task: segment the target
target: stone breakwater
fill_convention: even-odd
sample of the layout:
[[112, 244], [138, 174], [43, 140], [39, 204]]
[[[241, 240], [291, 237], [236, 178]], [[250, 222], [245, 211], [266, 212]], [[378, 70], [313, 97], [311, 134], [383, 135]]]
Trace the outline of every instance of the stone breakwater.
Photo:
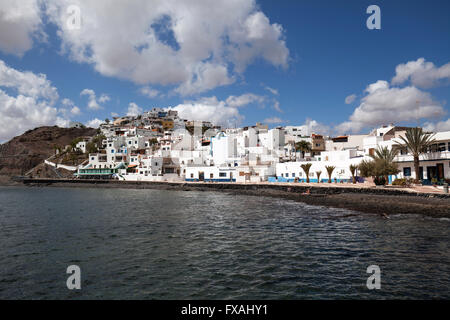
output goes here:
[[172, 190], [185, 191], [198, 191], [225, 192], [231, 194], [243, 194], [251, 196], [263, 196], [281, 198], [303, 202], [307, 204], [349, 209], [365, 213], [381, 214], [386, 219], [392, 214], [418, 214], [440, 218], [450, 218], [450, 195], [442, 194], [415, 192], [390, 187], [382, 188], [368, 187], [336, 186], [325, 184], [312, 185], [300, 184], [282, 184], [272, 183], [250, 184], [228, 183], [202, 183], [180, 182], [140, 182], [105, 180], [69, 180], [47, 179], [22, 179], [21, 182], [29, 186], [79, 187], [123, 188]]

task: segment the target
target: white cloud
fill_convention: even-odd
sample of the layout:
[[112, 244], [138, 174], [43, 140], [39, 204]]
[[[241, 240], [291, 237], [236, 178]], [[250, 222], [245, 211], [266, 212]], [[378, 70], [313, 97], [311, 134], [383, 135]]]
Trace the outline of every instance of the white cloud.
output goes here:
[[102, 103], [110, 101], [110, 97], [108, 95], [104, 94], [102, 94], [99, 99], [99, 102]]
[[96, 118], [94, 119], [93, 119], [87, 122], [86, 125], [88, 127], [94, 128], [98, 128], [104, 121], [97, 118]]
[[227, 106], [232, 107], [240, 107], [245, 106], [251, 103], [257, 103], [261, 104], [264, 102], [265, 98], [262, 96], [256, 95], [252, 93], [248, 93], [238, 96], [229, 96], [225, 101]]
[[155, 98], [159, 95], [159, 91], [155, 89], [150, 88], [149, 86], [144, 86], [146, 87], [142, 87], [139, 91], [141, 94], [149, 98]]
[[[54, 106], [58, 98], [58, 93], [56, 88], [52, 86], [50, 81], [42, 74], [37, 75], [28, 71], [22, 72], [8, 66], [0, 59], [0, 141], [5, 141], [28, 130], [38, 126], [49, 125], [63, 125], [67, 124], [67, 120], [58, 116], [59, 110]], [[2, 90], [2, 87], [9, 89], [9, 92]]]
[[103, 103], [108, 101], [111, 99], [106, 94], [102, 94], [98, 100], [97, 102], [97, 99], [95, 91], [91, 89], [85, 89], [79, 94], [82, 96], [88, 96], [88, 103], [87, 107], [92, 110], [99, 110], [104, 108], [98, 103]]
[[268, 86], [265, 86], [265, 89], [270, 92], [274, 95], [279, 95], [279, 93], [277, 89], [272, 88]]
[[424, 130], [428, 131], [439, 132], [446, 131], [450, 131], [450, 118], [445, 121], [441, 121], [434, 123], [430, 122], [426, 122], [423, 126]]
[[[73, 101], [67, 98], [64, 98], [61, 103], [65, 108], [58, 110], [63, 113], [66, 117], [72, 115], [79, 115], [81, 114], [81, 110], [75, 105]], [[68, 108], [69, 110], [70, 115], [68, 115]]]
[[76, 106], [75, 106], [70, 110], [71, 114], [75, 115], [79, 115], [81, 114], [81, 110]]
[[273, 107], [276, 111], [281, 113], [283, 112], [280, 106], [280, 105], [279, 101], [274, 101], [274, 103]]
[[50, 104], [54, 104], [59, 99], [57, 89], [51, 85], [51, 82], [47, 80], [46, 75], [42, 74], [35, 74], [29, 71], [22, 72], [7, 66], [4, 61], [0, 60], [0, 86], [1, 86], [13, 89], [22, 95], [37, 98], [42, 98], [48, 100]]
[[42, 30], [42, 22], [40, 14], [40, 9], [38, 1], [34, 0], [0, 0], [0, 50], [8, 54], [13, 54], [18, 56], [22, 56], [27, 51], [31, 49], [33, 45], [33, 39], [37, 38], [38, 39], [45, 40], [45, 35]]
[[[209, 0], [188, 1], [168, 0], [164, 1], [148, 0], [116, 1], [113, 6], [109, 0], [47, 0], [46, 5], [48, 18], [58, 26], [58, 35], [62, 41], [62, 50], [77, 62], [91, 64], [102, 75], [130, 80], [137, 84], [147, 85], [152, 84], [178, 86], [174, 91], [184, 95], [194, 94], [232, 83], [237, 75], [245, 71], [246, 67], [256, 59], [262, 59], [277, 67], [288, 67], [289, 51], [286, 46], [281, 25], [270, 22], [266, 15], [260, 11], [254, 0], [231, 1], [227, 0], [215, 1], [213, 6]], [[68, 30], [66, 23], [68, 17], [65, 9], [70, 3], [79, 5], [82, 15], [82, 25], [80, 30]]]
[[440, 67], [436, 67], [432, 62], [426, 62], [424, 58], [420, 58], [415, 61], [410, 61], [405, 64], [401, 64], [396, 67], [396, 74], [392, 80], [392, 84], [402, 84], [410, 80], [411, 84], [417, 87], [428, 88], [439, 84], [439, 80], [450, 79], [450, 62]]
[[358, 132], [363, 129], [381, 125], [390, 122], [395, 123], [397, 122], [436, 118], [444, 115], [445, 111], [439, 102], [434, 101], [429, 93], [420, 90], [412, 86], [408, 86], [403, 88], [391, 87], [387, 81], [380, 80], [375, 83], [369, 85], [365, 91], [366, 95], [361, 99], [361, 103], [350, 117], [349, 121], [343, 123], [337, 126], [337, 130], [342, 133], [353, 132]]
[[242, 121], [243, 117], [239, 112], [238, 108], [235, 104], [232, 106], [228, 106], [226, 101], [220, 101], [215, 97], [211, 97], [207, 98], [202, 98], [196, 101], [188, 101], [168, 109], [170, 109], [178, 111], [179, 117], [183, 119], [203, 121], [209, 121], [217, 125], [222, 125], [228, 127], [233, 127], [238, 125]]
[[357, 96], [358, 95], [352, 94], [350, 95], [345, 98], [345, 102], [346, 104], [350, 104], [354, 102], [356, 100]]
[[302, 127], [300, 131], [305, 133], [303, 134], [307, 135], [316, 134], [329, 135], [332, 133], [332, 129], [330, 127], [315, 120], [310, 119], [306, 119], [305, 123], [300, 127]]
[[270, 118], [267, 118], [263, 120], [263, 123], [272, 124], [277, 124], [286, 122], [287, 121], [283, 120], [278, 117], [274, 117]]
[[128, 105], [127, 116], [131, 116], [136, 117], [141, 114], [143, 113], [143, 109], [139, 107], [136, 103], [132, 102]]

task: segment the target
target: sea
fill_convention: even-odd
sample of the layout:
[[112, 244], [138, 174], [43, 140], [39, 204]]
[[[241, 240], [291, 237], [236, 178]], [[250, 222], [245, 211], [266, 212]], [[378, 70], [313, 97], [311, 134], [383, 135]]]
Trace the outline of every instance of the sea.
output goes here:
[[[450, 299], [450, 219], [393, 213], [389, 218], [355, 211], [314, 206], [280, 198], [244, 195], [233, 195], [221, 192], [150, 190], [144, 189], [26, 187], [0, 187], [0, 299], [280, 299]], [[68, 287], [68, 278], [78, 276], [80, 289]], [[74, 273], [70, 266], [76, 266], [79, 272]]]

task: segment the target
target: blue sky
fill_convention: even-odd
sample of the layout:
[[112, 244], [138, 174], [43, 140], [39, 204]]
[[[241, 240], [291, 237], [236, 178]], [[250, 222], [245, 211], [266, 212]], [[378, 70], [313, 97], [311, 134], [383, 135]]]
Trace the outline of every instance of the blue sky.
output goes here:
[[[27, 105], [28, 111], [48, 107], [42, 121], [36, 116], [17, 128], [7, 128], [0, 132], [0, 142], [35, 125], [50, 123], [67, 124], [68, 120], [85, 122], [103, 119], [156, 107], [176, 107], [185, 115], [221, 121], [226, 125], [250, 125], [258, 121], [276, 125], [311, 125], [313, 130], [328, 133], [352, 133], [364, 132], [383, 123], [420, 124], [434, 130], [450, 130], [449, 111], [450, 57], [450, 1], [366, 1], [360, 0], [332, 1], [245, 1], [220, 8], [221, 21], [192, 6], [192, 20], [199, 20], [209, 38], [207, 44], [202, 36], [196, 36], [196, 26], [185, 23], [176, 30], [176, 22], [185, 18], [183, 11], [172, 11], [146, 20], [156, 9], [149, 0], [144, 8], [140, 0], [130, 1], [128, 7], [115, 9], [107, 2], [90, 6], [82, 1], [43, 1], [25, 0], [29, 5], [20, 21], [0, 20], [0, 60], [4, 62], [4, 72], [15, 70], [19, 76], [28, 70], [38, 77], [43, 73], [50, 87], [57, 89], [57, 101], [31, 94], [36, 106]], [[21, 108], [17, 97], [31, 95], [25, 90], [19, 91], [17, 82], [9, 83], [0, 77], [0, 89], [4, 94], [0, 101], [10, 102], [11, 106], [0, 110], [5, 122], [13, 123], [13, 108]], [[131, 60], [125, 48], [128, 41], [141, 41], [148, 33], [143, 29], [152, 27], [159, 42], [144, 43], [135, 50], [163, 44], [168, 46]], [[78, 35], [64, 29], [66, 6], [73, 2], [80, 6], [84, 25]], [[381, 10], [381, 30], [369, 30], [366, 26], [367, 6], [377, 4]], [[95, 93], [99, 110], [88, 107], [90, 94], [80, 95], [85, 88]], [[395, 82], [396, 66], [411, 62]], [[2, 0], [2, 10], [13, 9], [14, 1]], [[184, 68], [185, 61], [190, 67], [184, 78], [176, 73]], [[156, 94], [151, 98], [141, 93], [144, 87]], [[230, 19], [240, 13], [242, 26]], [[209, 31], [216, 24], [225, 26], [223, 30]], [[28, 26], [14, 34], [18, 24]], [[129, 37], [141, 31], [143, 36], [135, 39]], [[153, 62], [162, 56], [170, 56], [168, 60]], [[347, 104], [345, 98], [355, 94], [353, 101]], [[23, 42], [14, 43], [10, 33]], [[204, 1], [198, 5], [207, 8], [209, 1]], [[221, 45], [209, 45], [215, 41], [224, 41]], [[364, 91], [372, 84], [378, 84], [370, 91]], [[69, 113], [75, 105], [80, 112]], [[71, 104], [63, 105], [63, 99], [69, 99]], [[206, 74], [210, 69], [212, 75], [208, 79]], [[109, 97], [99, 102], [101, 95]], [[412, 113], [417, 115], [404, 121]], [[240, 34], [244, 26], [249, 29]], [[197, 81], [201, 76], [208, 80]]]

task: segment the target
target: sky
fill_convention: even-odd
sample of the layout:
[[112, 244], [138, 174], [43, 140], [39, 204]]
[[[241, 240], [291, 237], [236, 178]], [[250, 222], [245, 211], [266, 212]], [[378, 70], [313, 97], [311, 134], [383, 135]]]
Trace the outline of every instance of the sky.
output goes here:
[[[262, 122], [271, 126], [303, 125], [310, 132], [334, 135], [366, 133], [378, 126], [393, 123], [399, 125], [419, 125], [429, 130], [450, 131], [449, 107], [450, 95], [450, 2], [445, 0], [422, 1], [308, 0], [301, 1], [205, 0], [132, 0], [128, 1], [110, 0], [0, 0], [0, 143], [37, 126], [48, 125], [68, 126], [73, 120], [95, 127], [107, 118], [137, 114], [155, 107], [176, 109], [181, 117], [192, 120], [206, 120], [228, 127], [239, 127]], [[370, 5], [377, 5], [380, 10], [379, 19], [381, 29], [368, 29], [367, 20], [375, 13], [366, 11]]]

